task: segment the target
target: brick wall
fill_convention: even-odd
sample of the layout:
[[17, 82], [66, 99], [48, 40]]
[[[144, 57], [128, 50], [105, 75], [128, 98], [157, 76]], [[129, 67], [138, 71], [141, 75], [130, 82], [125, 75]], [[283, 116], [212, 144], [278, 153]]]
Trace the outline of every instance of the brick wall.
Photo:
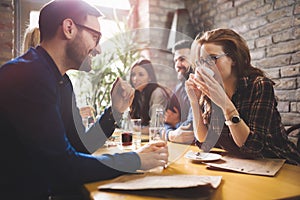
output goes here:
[[165, 1], [157, 0], [150, 0], [149, 3], [150, 23], [150, 27], [156, 28], [151, 38], [151, 46], [156, 47], [152, 49], [151, 54], [151, 60], [156, 63], [158, 73], [157, 74], [158, 79], [160, 83], [172, 89], [174, 88], [177, 82], [177, 76], [173, 66], [174, 66], [173, 59], [173, 55], [169, 49], [167, 49], [169, 35], [174, 13], [177, 9], [184, 8], [184, 2], [180, 0], [163, 0]]
[[147, 43], [147, 47], [142, 54], [149, 58], [154, 65], [157, 76], [159, 83], [172, 89], [175, 87], [177, 80], [175, 71], [173, 65], [173, 56], [170, 50], [171, 49], [167, 49], [169, 34], [174, 12], [176, 9], [185, 8], [184, 1], [178, 0], [138, 0], [138, 28], [144, 29], [143, 33], [140, 37]]
[[[154, 27], [171, 28], [170, 23], [169, 14], [179, 8], [187, 8], [189, 12], [193, 24], [197, 32], [201, 32], [216, 28], [231, 28], [235, 30], [246, 39], [252, 56], [252, 64], [260, 68], [265, 71], [268, 77], [275, 81], [275, 93], [278, 98], [278, 108], [281, 114], [283, 123], [288, 126], [293, 124], [300, 123], [300, 23], [300, 0], [195, 0], [186, 0], [182, 1], [178, 0], [150, 0], [152, 1], [139, 0], [148, 6], [149, 14], [147, 20], [147, 26]], [[171, 53], [166, 56], [161, 52], [158, 51], [150, 53], [151, 59], [157, 60], [164, 65], [173, 65]], [[167, 39], [161, 34], [160, 39], [152, 42], [163, 42]], [[166, 80], [171, 79], [164, 74], [162, 80]]]
[[300, 33], [300, 0], [288, 0], [284, 1], [280, 0], [234, 0], [230, 1], [226, 0], [186, 0], [185, 4], [188, 9], [194, 25], [198, 32], [205, 31], [214, 28], [231, 28], [235, 30], [246, 39], [251, 52], [252, 60], [252, 64], [264, 70], [270, 78], [276, 82], [275, 89], [275, 93], [278, 98], [278, 108], [281, 114], [284, 125], [291, 125], [296, 123], [300, 123]]
[[13, 1], [11, 0], [1, 0], [0, 5], [0, 56], [0, 66], [13, 57], [13, 52], [14, 26], [14, 16]]

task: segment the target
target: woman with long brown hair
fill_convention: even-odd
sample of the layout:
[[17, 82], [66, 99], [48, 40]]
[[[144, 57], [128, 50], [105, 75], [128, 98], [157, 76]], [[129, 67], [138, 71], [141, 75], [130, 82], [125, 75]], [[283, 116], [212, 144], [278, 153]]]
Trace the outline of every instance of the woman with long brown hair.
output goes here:
[[[256, 68], [251, 65], [251, 59], [249, 49], [244, 39], [234, 31], [230, 29], [215, 29], [204, 33], [201, 37], [196, 38], [193, 45], [193, 50], [199, 67], [186, 83], [186, 87], [193, 111], [195, 136], [202, 144], [202, 148], [208, 151], [215, 144], [232, 154], [243, 157], [260, 158], [258, 157], [279, 158], [286, 159], [288, 163], [300, 165], [300, 154], [297, 150], [296, 146], [288, 139], [277, 108], [277, 103], [274, 92], [273, 81], [266, 77], [261, 69]], [[207, 72], [212, 70], [212, 74]]]
[[153, 121], [156, 109], [161, 108], [165, 109], [168, 103], [169, 95], [166, 89], [162, 86], [157, 83], [155, 72], [152, 64], [150, 60], [144, 59], [139, 59], [131, 65], [130, 74], [130, 83], [135, 89], [135, 94], [133, 102], [130, 108], [130, 115], [132, 119], [140, 118], [142, 123], [142, 133], [148, 133], [148, 129], [152, 118], [152, 122]]

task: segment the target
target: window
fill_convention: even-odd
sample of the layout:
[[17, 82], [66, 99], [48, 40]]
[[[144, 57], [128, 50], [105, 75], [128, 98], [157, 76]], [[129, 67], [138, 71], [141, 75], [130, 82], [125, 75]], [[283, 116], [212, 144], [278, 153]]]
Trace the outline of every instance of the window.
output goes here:
[[[38, 26], [39, 11], [42, 6], [51, 0], [23, 0], [21, 1], [16, 1], [16, 18], [17, 18], [15, 30], [16, 35], [15, 36], [15, 52], [16, 56], [20, 55], [22, 42], [25, 29], [29, 26], [30, 27], [34, 27]], [[101, 27], [101, 31], [103, 35], [101, 42], [103, 42], [109, 38], [111, 38], [114, 33], [118, 31], [117, 25], [113, 17], [115, 11], [120, 18], [120, 20], [128, 15], [130, 8], [130, 4], [128, 0], [85, 0], [98, 8], [106, 17], [100, 20]]]

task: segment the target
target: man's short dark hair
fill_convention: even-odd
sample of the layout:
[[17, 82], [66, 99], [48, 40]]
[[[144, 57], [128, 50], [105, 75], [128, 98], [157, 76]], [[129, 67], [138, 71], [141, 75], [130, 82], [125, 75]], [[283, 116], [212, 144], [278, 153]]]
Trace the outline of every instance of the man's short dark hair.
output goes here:
[[177, 42], [176, 42], [173, 47], [172, 50], [173, 54], [176, 50], [187, 48], [189, 48], [190, 50], [193, 41], [191, 40], [181, 40]]
[[58, 28], [62, 23], [65, 19], [69, 18], [73, 20], [77, 23], [82, 23], [86, 19], [87, 15], [90, 15], [98, 17], [103, 16], [99, 10], [93, 6], [82, 0], [54, 0], [43, 6], [40, 12], [39, 21], [40, 37], [40, 41], [41, 41], [53, 38]]

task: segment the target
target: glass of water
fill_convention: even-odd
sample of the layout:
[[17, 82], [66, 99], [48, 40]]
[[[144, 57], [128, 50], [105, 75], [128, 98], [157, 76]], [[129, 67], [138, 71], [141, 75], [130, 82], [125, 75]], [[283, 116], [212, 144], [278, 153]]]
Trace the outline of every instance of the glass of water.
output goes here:
[[141, 119], [131, 119], [130, 122], [130, 130], [132, 131], [133, 135], [133, 148], [136, 149], [140, 148], [141, 146]]
[[159, 126], [161, 127], [149, 127], [149, 142], [157, 141], [161, 140], [165, 140], [162, 138], [164, 138], [165, 132], [165, 127]]

